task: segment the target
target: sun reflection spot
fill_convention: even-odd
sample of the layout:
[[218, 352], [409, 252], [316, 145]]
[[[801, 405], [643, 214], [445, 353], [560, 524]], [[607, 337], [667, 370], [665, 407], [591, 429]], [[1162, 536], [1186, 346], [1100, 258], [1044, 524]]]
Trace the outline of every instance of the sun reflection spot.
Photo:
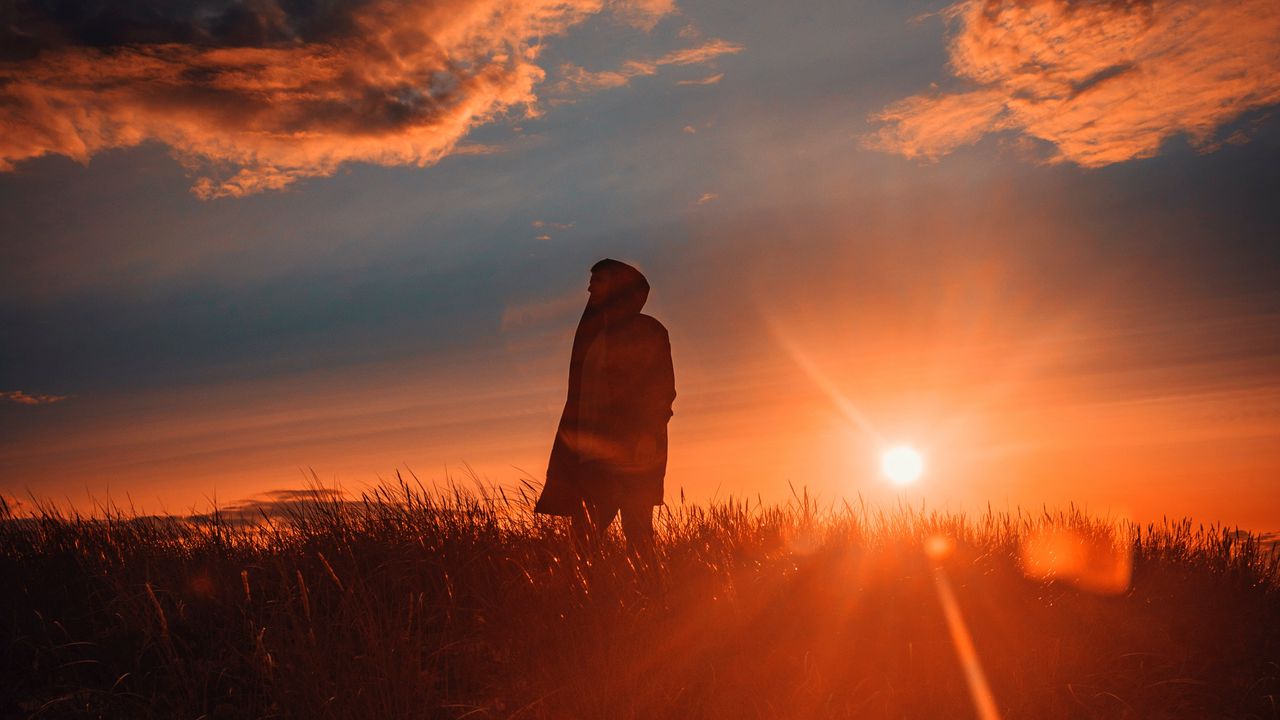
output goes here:
[[924, 459], [918, 451], [906, 445], [900, 445], [885, 452], [881, 460], [881, 471], [894, 485], [903, 486], [914, 483], [922, 474], [924, 470]]
[[954, 551], [955, 547], [954, 540], [946, 536], [939, 534], [934, 534], [926, 538], [924, 546], [926, 554], [930, 559], [937, 561], [941, 561], [950, 557]]

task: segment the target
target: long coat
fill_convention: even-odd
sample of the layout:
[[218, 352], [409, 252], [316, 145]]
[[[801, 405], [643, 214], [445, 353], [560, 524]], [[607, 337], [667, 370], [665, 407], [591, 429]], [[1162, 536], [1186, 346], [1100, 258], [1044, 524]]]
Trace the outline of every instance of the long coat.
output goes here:
[[667, 461], [667, 425], [676, 395], [668, 332], [658, 320], [639, 312], [648, 296], [648, 284], [638, 270], [625, 265], [625, 281], [619, 294], [602, 307], [588, 306], [578, 326], [571, 355], [567, 398], [550, 456], [544, 488], [534, 511], [554, 515], [572, 515], [581, 510], [583, 503], [619, 506], [626, 503], [660, 505], [663, 501], [663, 484]]

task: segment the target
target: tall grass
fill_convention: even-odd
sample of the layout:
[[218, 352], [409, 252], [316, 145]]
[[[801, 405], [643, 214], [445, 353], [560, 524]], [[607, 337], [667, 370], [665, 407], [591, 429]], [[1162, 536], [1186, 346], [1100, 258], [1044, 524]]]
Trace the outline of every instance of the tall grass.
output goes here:
[[[142, 517], [112, 509], [91, 518], [39, 507], [34, 517], [0, 521], [0, 717], [241, 718], [683, 718], [972, 717], [975, 712], [934, 584], [939, 572], [948, 578], [1000, 712], [1006, 718], [1280, 718], [1280, 562], [1255, 536], [1180, 520], [1142, 527], [1092, 518], [1079, 511], [965, 515], [844, 505], [821, 508], [805, 496], [773, 508], [740, 501], [661, 508], [656, 560], [643, 563], [614, 536], [594, 551], [578, 551], [562, 523], [531, 515], [526, 494], [434, 492], [402, 481], [348, 500], [323, 492], [250, 524], [223, 511], [188, 519]], [[1123, 585], [1094, 593], [1068, 571], [1032, 572], [1026, 553], [1046, 536], [1051, 547], [1111, 548], [1126, 562]]]

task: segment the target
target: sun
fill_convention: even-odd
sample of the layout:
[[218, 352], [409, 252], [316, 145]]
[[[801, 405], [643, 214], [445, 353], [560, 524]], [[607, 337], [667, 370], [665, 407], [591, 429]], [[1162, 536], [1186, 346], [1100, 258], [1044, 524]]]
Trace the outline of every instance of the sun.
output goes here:
[[924, 458], [919, 452], [907, 445], [899, 445], [886, 451], [881, 458], [881, 471], [894, 485], [904, 486], [914, 483], [922, 474], [924, 470]]

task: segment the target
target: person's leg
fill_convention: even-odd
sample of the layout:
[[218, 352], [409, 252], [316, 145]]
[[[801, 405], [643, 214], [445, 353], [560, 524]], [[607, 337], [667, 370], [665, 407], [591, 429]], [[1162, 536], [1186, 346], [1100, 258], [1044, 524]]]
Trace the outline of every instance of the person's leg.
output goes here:
[[583, 502], [579, 509], [572, 517], [572, 528], [575, 539], [580, 549], [595, 549], [605, 534], [614, 517], [618, 514], [619, 510], [617, 506], [589, 500]]
[[622, 525], [628, 548], [631, 552], [647, 561], [653, 558], [654, 549], [653, 505], [647, 502], [627, 502], [620, 507]]
[[586, 502], [581, 502], [570, 517], [571, 521], [571, 536], [576, 546], [580, 552], [585, 549], [590, 544], [591, 530], [590, 519], [587, 510]]

